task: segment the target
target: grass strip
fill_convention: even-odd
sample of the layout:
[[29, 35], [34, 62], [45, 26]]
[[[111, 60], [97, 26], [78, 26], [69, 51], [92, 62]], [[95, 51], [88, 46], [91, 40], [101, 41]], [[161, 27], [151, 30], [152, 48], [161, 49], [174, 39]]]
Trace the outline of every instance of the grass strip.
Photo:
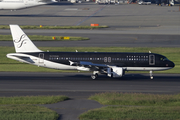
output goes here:
[[165, 107], [161, 106], [153, 107], [140, 107], [116, 106], [110, 106], [106, 107], [98, 109], [90, 110], [87, 112], [80, 115], [79, 118], [81, 120], [179, 120], [180, 116], [180, 108], [179, 106], [173, 107]]
[[[109, 27], [105, 25], [99, 26], [48, 26], [38, 25], [40, 26], [34, 25], [29, 25], [23, 26], [24, 25], [20, 26], [22, 29], [94, 29], [103, 28], [107, 28]], [[0, 25], [0, 29], [9, 29], [11, 28], [7, 25]]]
[[80, 115], [79, 118], [81, 120], [122, 120], [120, 119], [127, 120], [176, 120], [180, 118], [180, 94], [174, 95], [169, 95], [161, 94], [163, 95], [153, 94], [132, 93], [124, 93], [108, 92], [106, 93], [102, 93], [96, 94], [90, 97], [89, 99], [98, 101], [102, 104], [107, 105], [111, 105], [106, 107], [105, 107], [88, 111]]
[[[128, 47], [38, 47], [42, 50], [45, 51], [49, 50], [50, 52], [53, 51], [64, 51], [75, 52], [75, 50], [78, 50], [80, 52], [88, 51], [89, 52], [95, 52], [93, 51], [102, 52], [135, 52], [133, 51], [140, 52], [146, 52], [150, 51], [153, 53], [158, 53], [163, 55], [167, 57], [167, 58], [175, 63], [175, 68], [169, 70], [163, 71], [158, 71], [153, 73], [180, 73], [179, 68], [180, 70], [180, 59], [179, 55], [180, 53], [180, 49], [178, 48], [160, 48], [162, 47], [156, 48], [140, 47], [136, 48]], [[14, 47], [0, 47], [1, 54], [0, 55], [1, 60], [0, 63], [0, 71], [25, 71], [46, 72], [44, 71], [51, 72], [59, 72], [61, 71], [44, 68], [39, 67], [20, 63], [20, 62], [6, 58], [6, 54], [11, 53], [15, 53]], [[140, 71], [136, 72], [132, 72], [135, 73], [143, 73]]]
[[[29, 38], [34, 41], [46, 41], [44, 40], [49, 41], [58, 41], [56, 40], [61, 41], [72, 41], [85, 40], [89, 40], [89, 38], [85, 37], [79, 37], [67, 36], [69, 37], [61, 36], [49, 36], [35, 35], [28, 35]], [[12, 41], [12, 36], [10, 35], [0, 35], [0, 41]]]
[[0, 120], [57, 120], [59, 116], [56, 112], [49, 109], [45, 107], [32, 105], [10, 105], [8, 106], [0, 106]]
[[69, 73], [67, 72], [71, 73], [74, 72], [79, 72], [76, 70], [60, 70], [47, 68], [41, 67], [36, 66], [24, 63], [17, 64], [15, 63], [13, 64], [0, 64], [0, 71], [3, 72], [62, 72]]
[[68, 97], [64, 96], [21, 96], [19, 97], [0, 97], [0, 120], [57, 120], [59, 116], [56, 112], [47, 108], [42, 106], [32, 105], [33, 104], [50, 104], [60, 102], [68, 99]]
[[0, 97], [0, 105], [10, 105], [25, 104], [50, 104], [60, 102], [68, 99], [68, 97], [64, 96], [22, 96], [18, 97]]
[[95, 94], [88, 99], [98, 101], [100, 103], [104, 105], [133, 105], [140, 106], [138, 105], [149, 106], [180, 106], [180, 94], [174, 95], [165, 95], [151, 94], [133, 93], [126, 93], [106, 92], [108, 93], [103, 93]]

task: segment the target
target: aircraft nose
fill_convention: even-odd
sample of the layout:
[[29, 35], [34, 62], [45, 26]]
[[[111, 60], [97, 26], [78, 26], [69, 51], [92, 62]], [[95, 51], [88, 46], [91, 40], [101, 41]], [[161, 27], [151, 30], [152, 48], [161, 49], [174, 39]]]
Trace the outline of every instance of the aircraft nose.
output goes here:
[[172, 62], [173, 65], [171, 66], [175, 67], [175, 64]]
[[168, 66], [173, 68], [174, 66], [175, 68], [175, 64], [171, 61], [170, 61]]

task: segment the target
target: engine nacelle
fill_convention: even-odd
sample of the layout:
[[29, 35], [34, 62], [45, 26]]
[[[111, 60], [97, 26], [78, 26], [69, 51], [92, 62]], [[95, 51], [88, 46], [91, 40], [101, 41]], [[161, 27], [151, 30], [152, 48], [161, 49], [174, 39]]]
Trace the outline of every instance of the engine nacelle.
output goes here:
[[84, 71], [90, 71], [90, 69], [82, 66], [78, 66], [77, 69], [77, 70]]
[[123, 69], [124, 68], [118, 67], [111, 67], [113, 68], [108, 68], [107, 71], [107, 76], [112, 77], [122, 77], [124, 72]]

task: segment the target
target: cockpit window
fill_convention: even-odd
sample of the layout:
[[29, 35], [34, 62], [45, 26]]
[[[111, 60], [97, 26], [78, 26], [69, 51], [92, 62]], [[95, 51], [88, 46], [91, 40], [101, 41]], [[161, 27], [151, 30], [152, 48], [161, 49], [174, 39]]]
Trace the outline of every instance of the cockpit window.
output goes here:
[[163, 61], [170, 61], [166, 58], [163, 58]]
[[159, 59], [162, 61], [170, 61], [165, 57], [163, 58]]

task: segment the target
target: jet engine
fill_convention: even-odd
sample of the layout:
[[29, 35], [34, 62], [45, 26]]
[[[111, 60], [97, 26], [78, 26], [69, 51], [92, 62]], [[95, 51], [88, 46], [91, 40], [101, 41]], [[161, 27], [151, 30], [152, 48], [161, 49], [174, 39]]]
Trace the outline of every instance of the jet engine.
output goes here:
[[124, 73], [123, 68], [119, 67], [113, 67], [111, 68], [107, 68], [107, 76], [111, 77], [115, 77], [113, 78], [118, 77], [122, 77]]
[[77, 70], [84, 71], [90, 71], [90, 69], [82, 66], [77, 66]]

